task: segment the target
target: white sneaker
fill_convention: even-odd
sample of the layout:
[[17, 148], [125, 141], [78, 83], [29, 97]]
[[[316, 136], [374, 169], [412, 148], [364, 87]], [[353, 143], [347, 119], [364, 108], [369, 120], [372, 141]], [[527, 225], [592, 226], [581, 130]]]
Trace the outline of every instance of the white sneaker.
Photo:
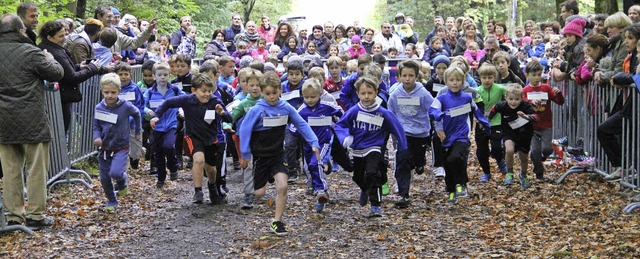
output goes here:
[[441, 178], [445, 177], [446, 174], [444, 168], [442, 167], [438, 167], [434, 169], [434, 174], [436, 177]]

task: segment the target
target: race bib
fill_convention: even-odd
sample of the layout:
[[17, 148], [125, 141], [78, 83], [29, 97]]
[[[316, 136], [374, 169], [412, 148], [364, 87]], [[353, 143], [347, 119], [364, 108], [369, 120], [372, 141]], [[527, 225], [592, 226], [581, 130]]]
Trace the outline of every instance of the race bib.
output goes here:
[[405, 105], [410, 106], [408, 105], [415, 106], [419, 106], [420, 104], [420, 98], [418, 97], [398, 97], [398, 105]]
[[464, 105], [453, 108], [450, 111], [450, 117], [456, 117], [461, 115], [465, 115], [471, 112], [471, 105], [469, 104], [464, 104]]
[[527, 99], [530, 100], [548, 100], [548, 93], [546, 92], [528, 92], [527, 95]]
[[384, 118], [380, 116], [375, 115], [359, 111], [356, 120], [362, 122], [370, 124], [381, 127], [384, 121]]
[[340, 99], [340, 94], [341, 92], [339, 91], [334, 92], [330, 93], [336, 100]]
[[331, 126], [332, 124], [332, 117], [328, 116], [324, 116], [320, 117], [308, 117], [308, 122], [309, 126]]
[[207, 110], [205, 113], [204, 120], [209, 124], [215, 120], [216, 116], [216, 111], [214, 110]]
[[299, 98], [300, 96], [300, 92], [298, 90], [294, 90], [294, 91], [287, 93], [282, 93], [281, 98], [286, 101], [296, 98]]
[[183, 88], [183, 83], [182, 82], [178, 82], [173, 85], [175, 85], [181, 89]]
[[149, 103], [150, 108], [155, 109], [159, 107], [164, 101], [165, 100], [150, 100]]
[[94, 118], [98, 120], [107, 122], [112, 124], [116, 124], [118, 117], [118, 115], [116, 114], [111, 113], [103, 111], [96, 110], [94, 116]]
[[126, 92], [128, 93], [123, 93], [119, 94], [119, 98], [123, 99], [127, 101], [134, 101], [135, 99], [135, 92]]
[[285, 116], [277, 116], [267, 117], [263, 117], [263, 126], [266, 127], [277, 127], [286, 125], [288, 122], [288, 115], [283, 115]]
[[442, 84], [440, 84], [434, 83], [433, 86], [433, 92], [437, 92], [436, 93], [440, 91], [445, 88], [446, 88], [446, 85]]
[[528, 120], [521, 117], [517, 117], [519, 118], [515, 120], [508, 123], [511, 128], [513, 129], [517, 129], [525, 125], [530, 122]]
[[232, 102], [227, 105], [226, 104], [226, 109], [228, 112], [232, 112], [233, 109], [238, 106], [241, 101], [240, 100], [236, 100]]

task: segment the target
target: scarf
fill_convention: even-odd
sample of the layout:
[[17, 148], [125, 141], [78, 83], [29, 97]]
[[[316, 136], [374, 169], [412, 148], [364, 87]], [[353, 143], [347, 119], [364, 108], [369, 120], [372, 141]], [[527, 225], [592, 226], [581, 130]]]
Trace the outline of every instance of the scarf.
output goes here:
[[246, 32], [244, 33], [247, 39], [251, 42], [256, 42], [260, 36], [256, 31], [254, 34], [250, 34], [248, 31], [244, 31]]

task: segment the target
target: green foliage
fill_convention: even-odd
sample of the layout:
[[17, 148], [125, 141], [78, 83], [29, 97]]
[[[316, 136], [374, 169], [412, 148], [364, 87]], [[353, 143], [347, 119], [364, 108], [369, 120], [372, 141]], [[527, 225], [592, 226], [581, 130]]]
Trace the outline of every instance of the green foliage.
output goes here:
[[[32, 0], [31, 2], [35, 4], [39, 7], [40, 14], [39, 21], [41, 25], [49, 21], [61, 18], [69, 17], [73, 17], [75, 15], [65, 7], [70, 0], [49, 1], [43, 0]], [[11, 0], [0, 0], [0, 13], [4, 14], [7, 13], [16, 13], [19, 4], [25, 1]]]

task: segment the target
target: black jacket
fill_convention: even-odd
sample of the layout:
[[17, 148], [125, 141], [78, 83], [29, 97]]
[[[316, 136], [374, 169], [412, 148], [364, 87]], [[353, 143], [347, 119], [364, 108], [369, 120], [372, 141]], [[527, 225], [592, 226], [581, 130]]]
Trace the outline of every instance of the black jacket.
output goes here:
[[38, 46], [42, 49], [46, 49], [64, 69], [64, 77], [58, 82], [60, 87], [61, 95], [61, 100], [63, 103], [78, 102], [82, 101], [82, 95], [79, 89], [80, 84], [93, 76], [99, 74], [99, 68], [91, 63], [86, 69], [80, 69], [80, 64], [74, 64], [68, 50], [44, 38]]

